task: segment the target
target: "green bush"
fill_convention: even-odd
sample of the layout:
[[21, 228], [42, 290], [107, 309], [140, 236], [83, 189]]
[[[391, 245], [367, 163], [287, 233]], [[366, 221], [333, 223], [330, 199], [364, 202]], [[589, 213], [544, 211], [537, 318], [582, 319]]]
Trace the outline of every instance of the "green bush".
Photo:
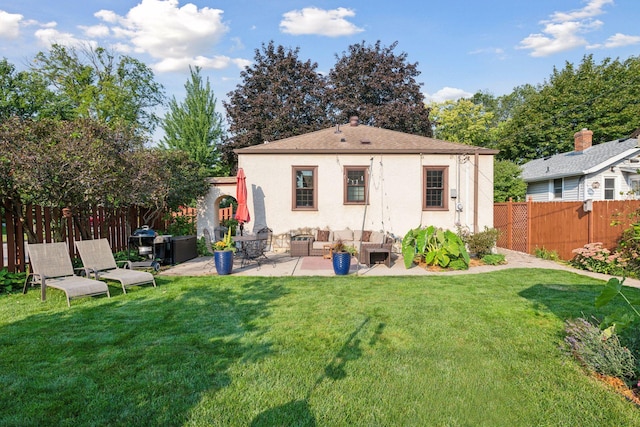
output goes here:
[[462, 238], [471, 253], [476, 255], [478, 258], [482, 258], [484, 255], [491, 254], [496, 244], [499, 234], [499, 229], [489, 228], [485, 226], [484, 231], [466, 235]]
[[424, 262], [428, 265], [437, 265], [444, 268], [449, 267], [450, 263], [457, 259], [462, 259], [467, 269], [469, 265], [469, 255], [465, 248], [465, 244], [457, 234], [449, 230], [445, 230], [432, 226], [424, 228], [418, 228], [409, 230], [402, 240], [402, 252], [406, 269], [410, 268], [413, 263], [418, 262]]
[[14, 292], [19, 289], [22, 289], [26, 279], [26, 273], [13, 273], [9, 272], [7, 268], [3, 268], [0, 272], [0, 293], [9, 293]]
[[601, 242], [587, 244], [582, 247], [571, 251], [575, 254], [573, 259], [569, 261], [569, 264], [576, 268], [604, 274], [617, 275], [623, 275], [625, 271], [626, 263], [618, 252], [614, 253], [603, 247]]
[[565, 330], [567, 334], [564, 341], [574, 356], [589, 368], [600, 374], [629, 379], [635, 376], [635, 360], [630, 350], [622, 346], [616, 334], [600, 330], [599, 327], [582, 318], [565, 321]]
[[633, 223], [631, 227], [624, 231], [618, 243], [616, 250], [622, 262], [626, 263], [625, 268], [628, 276], [636, 277], [640, 276], [640, 223]]
[[545, 260], [559, 261], [560, 259], [558, 252], [555, 250], [549, 250], [543, 247], [541, 248], [536, 247], [534, 251], [534, 255], [538, 258]]
[[506, 264], [505, 254], [486, 254], [488, 255], [484, 255], [481, 259], [485, 265], [499, 265]]
[[166, 232], [171, 235], [178, 236], [196, 235], [196, 222], [194, 216], [183, 215], [181, 216], [176, 216], [170, 217], [171, 221], [167, 228]]

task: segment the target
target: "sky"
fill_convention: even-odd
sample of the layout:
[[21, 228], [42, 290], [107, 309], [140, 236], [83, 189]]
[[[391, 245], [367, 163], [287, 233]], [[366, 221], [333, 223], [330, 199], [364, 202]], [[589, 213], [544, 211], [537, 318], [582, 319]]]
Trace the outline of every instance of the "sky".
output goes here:
[[427, 100], [440, 102], [467, 96], [481, 90], [498, 96], [510, 93], [519, 85], [544, 83], [555, 68], [562, 69], [567, 62], [579, 64], [585, 55], [592, 54], [598, 63], [607, 57], [625, 59], [640, 52], [640, 0], [452, 0], [448, 1], [416, 0], [383, 1], [379, 0], [268, 0], [0, 0], [0, 58], [5, 58], [19, 70], [26, 69], [39, 51], [46, 51], [54, 43], [72, 46], [99, 46], [141, 60], [153, 70], [157, 81], [164, 86], [167, 96], [182, 101], [190, 65], [201, 67], [203, 76], [209, 80], [218, 100], [218, 111], [224, 114], [221, 101], [242, 82], [240, 72], [253, 61], [256, 49], [269, 42], [299, 50], [298, 59], [318, 63], [317, 71], [327, 74], [350, 45], [364, 42], [373, 46], [378, 40], [385, 48], [397, 41], [396, 54], [407, 53], [407, 62], [416, 64], [420, 74], [417, 79]]

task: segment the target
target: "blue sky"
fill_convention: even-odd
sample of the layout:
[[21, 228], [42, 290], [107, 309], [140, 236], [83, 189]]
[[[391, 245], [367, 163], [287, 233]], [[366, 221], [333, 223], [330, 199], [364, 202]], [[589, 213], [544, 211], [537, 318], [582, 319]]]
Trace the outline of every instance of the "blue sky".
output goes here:
[[537, 0], [436, 1], [428, 0], [365, 1], [205, 0], [0, 0], [0, 55], [23, 70], [38, 51], [46, 51], [51, 43], [74, 45], [90, 43], [138, 58], [151, 67], [169, 95], [182, 100], [189, 65], [199, 65], [210, 81], [219, 101], [218, 110], [223, 112], [221, 100], [241, 82], [240, 71], [254, 59], [255, 49], [271, 40], [286, 47], [300, 48], [299, 59], [318, 62], [318, 72], [328, 72], [335, 63], [335, 58], [355, 43], [373, 44], [379, 39], [385, 47], [397, 41], [396, 53], [407, 52], [409, 62], [417, 62], [423, 91], [428, 100], [454, 99], [482, 90], [498, 95], [509, 93], [518, 85], [542, 83], [552, 72], [554, 67], [563, 68], [566, 61], [578, 64], [585, 54], [593, 54], [597, 62], [607, 57], [624, 59], [637, 55], [640, 48], [640, 0]]

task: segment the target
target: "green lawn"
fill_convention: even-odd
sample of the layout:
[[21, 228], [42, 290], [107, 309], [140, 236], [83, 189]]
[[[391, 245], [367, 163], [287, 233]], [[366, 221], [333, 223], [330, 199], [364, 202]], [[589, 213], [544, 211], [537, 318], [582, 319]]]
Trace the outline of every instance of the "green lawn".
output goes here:
[[75, 299], [68, 310], [62, 293], [51, 289], [47, 303], [39, 302], [39, 290], [0, 298], [0, 425], [101, 425], [348, 426], [640, 426], [640, 410], [588, 375], [561, 348], [565, 318], [594, 315], [593, 301], [604, 283], [568, 272], [517, 268], [485, 274], [429, 277], [348, 277], [286, 278], [238, 277], [158, 278], [158, 287], [134, 288], [124, 296], [116, 285], [111, 286], [112, 298]]

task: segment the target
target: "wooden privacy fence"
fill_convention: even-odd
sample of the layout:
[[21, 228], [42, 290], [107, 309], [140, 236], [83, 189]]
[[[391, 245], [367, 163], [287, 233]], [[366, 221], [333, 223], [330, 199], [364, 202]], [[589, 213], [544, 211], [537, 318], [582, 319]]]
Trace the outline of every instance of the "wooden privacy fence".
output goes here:
[[557, 252], [562, 259], [568, 260], [574, 257], [573, 250], [581, 247], [588, 243], [602, 242], [604, 247], [614, 250], [623, 232], [633, 223], [640, 219], [633, 214], [640, 209], [640, 201], [632, 200], [623, 201], [597, 201], [592, 203], [591, 209], [586, 211], [583, 202], [511, 202], [494, 204], [494, 228], [501, 230], [497, 244], [500, 247], [533, 254], [537, 248]]
[[[77, 256], [74, 241], [82, 240], [82, 230], [91, 234], [86, 238], [107, 238], [114, 253], [128, 248], [128, 239], [132, 232], [143, 225], [148, 225], [157, 230], [166, 229], [168, 223], [160, 218], [151, 224], [145, 224], [144, 218], [149, 216], [150, 211], [145, 208], [137, 207], [109, 210], [99, 207], [93, 207], [83, 212], [65, 215], [66, 212], [49, 208], [32, 205], [26, 205], [24, 219], [26, 224], [31, 224], [37, 242], [53, 242], [56, 238], [53, 226], [57, 220], [60, 226], [58, 238], [67, 242], [71, 257]], [[0, 234], [0, 257], [3, 261], [0, 268], [7, 268], [10, 272], [25, 271], [26, 263], [25, 244], [27, 240], [26, 231], [18, 217], [13, 214], [10, 204], [6, 201], [2, 201], [2, 222], [5, 228], [5, 233]], [[184, 208], [175, 215], [182, 215], [195, 217], [195, 210], [191, 208]]]

